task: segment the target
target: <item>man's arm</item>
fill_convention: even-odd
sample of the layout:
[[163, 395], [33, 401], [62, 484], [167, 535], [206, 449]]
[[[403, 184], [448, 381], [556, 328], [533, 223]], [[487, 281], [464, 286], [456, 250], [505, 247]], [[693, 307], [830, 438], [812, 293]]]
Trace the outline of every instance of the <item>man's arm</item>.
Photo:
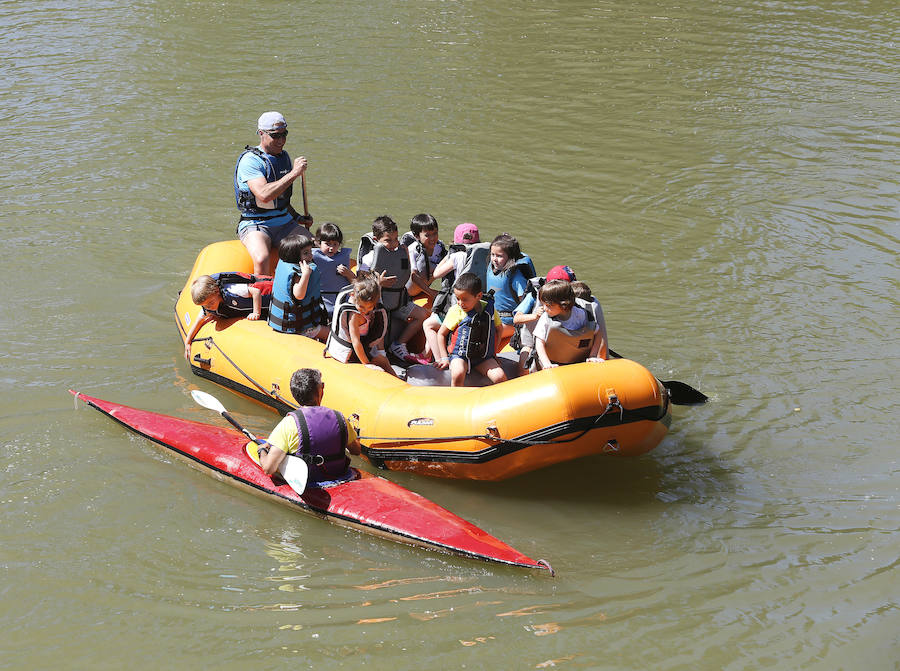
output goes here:
[[282, 195], [295, 180], [301, 177], [306, 170], [307, 164], [305, 157], [301, 156], [294, 160], [293, 168], [280, 179], [274, 182], [267, 182], [265, 176], [257, 177], [247, 180], [247, 186], [254, 195], [258, 202], [269, 202]]

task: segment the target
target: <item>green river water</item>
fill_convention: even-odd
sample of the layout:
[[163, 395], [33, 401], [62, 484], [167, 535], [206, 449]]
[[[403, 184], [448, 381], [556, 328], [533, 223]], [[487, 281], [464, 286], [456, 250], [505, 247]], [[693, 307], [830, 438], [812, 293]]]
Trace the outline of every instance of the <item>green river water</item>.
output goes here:
[[[898, 365], [900, 210], [900, 15], [894, 2], [591, 1], [219, 2], [0, 0], [0, 93], [3, 290], [0, 437], [0, 669], [316, 668], [483, 669], [899, 669], [900, 665]], [[287, 150], [309, 158], [308, 201], [316, 220], [339, 222], [353, 247], [375, 215], [388, 213], [403, 224], [419, 211], [435, 214], [445, 240], [458, 222], [474, 221], [489, 235], [512, 231], [542, 270], [569, 263], [603, 301], [612, 347], [667, 379], [682, 379], [712, 397], [705, 407], [675, 409], [671, 432], [656, 450], [638, 459], [590, 458], [498, 483], [454, 482], [396, 473], [387, 475], [556, 568], [556, 579], [410, 548], [332, 526], [238, 491], [177, 463], [92, 410], [76, 408], [66, 388], [160, 412], [212, 422], [219, 419], [190, 402], [190, 387], [213, 392], [251, 429], [265, 434], [277, 415], [193, 376], [183, 358], [173, 318], [173, 303], [200, 248], [234, 235], [233, 166], [261, 111], [283, 111], [291, 127]]]

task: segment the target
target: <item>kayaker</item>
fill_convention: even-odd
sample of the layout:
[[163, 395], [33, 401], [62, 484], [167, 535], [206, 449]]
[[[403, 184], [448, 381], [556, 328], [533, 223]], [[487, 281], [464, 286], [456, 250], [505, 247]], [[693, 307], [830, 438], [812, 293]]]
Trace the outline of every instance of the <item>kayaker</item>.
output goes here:
[[273, 274], [277, 260], [272, 252], [284, 238], [293, 233], [299, 233], [312, 238], [309, 229], [313, 218], [298, 214], [290, 204], [293, 183], [304, 175], [307, 168], [307, 159], [302, 156], [292, 161], [284, 147], [288, 133], [287, 124], [283, 115], [277, 112], [266, 112], [259, 117], [257, 132], [261, 140], [257, 147], [246, 146], [236, 163], [233, 180], [236, 203], [240, 213], [237, 234], [251, 256], [256, 274]]
[[195, 305], [201, 306], [202, 312], [196, 318], [185, 339], [185, 357], [190, 360], [191, 353], [191, 344], [202, 326], [216, 318], [231, 319], [244, 317], [252, 321], [257, 320], [262, 316], [263, 310], [267, 311], [270, 303], [273, 283], [271, 277], [264, 276], [258, 277], [244, 273], [234, 272], [226, 272], [198, 276], [191, 285], [191, 298]]
[[340, 412], [320, 405], [324, 392], [324, 386], [319, 369], [303, 368], [294, 372], [290, 381], [290, 391], [300, 407], [286, 415], [257, 450], [260, 466], [267, 475], [274, 475], [287, 453], [304, 459], [309, 464], [309, 482], [319, 482], [341, 480], [350, 477], [350, 459], [345, 452], [358, 456], [361, 452], [361, 446], [355, 429], [348, 423]]

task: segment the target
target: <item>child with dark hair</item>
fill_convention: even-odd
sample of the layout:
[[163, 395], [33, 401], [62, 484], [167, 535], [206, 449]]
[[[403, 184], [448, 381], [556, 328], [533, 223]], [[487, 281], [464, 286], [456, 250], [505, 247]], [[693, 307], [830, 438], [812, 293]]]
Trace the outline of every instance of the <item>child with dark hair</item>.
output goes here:
[[486, 289], [494, 292], [497, 310], [500, 315], [503, 326], [500, 332], [500, 340], [505, 341], [512, 337], [515, 330], [513, 323], [513, 312], [528, 291], [528, 279], [523, 272], [519, 262], [523, 257], [517, 240], [511, 235], [504, 233], [494, 237], [490, 247], [490, 264], [486, 276]]
[[[441, 369], [450, 369], [452, 387], [464, 386], [465, 377], [470, 368], [474, 368], [487, 377], [493, 384], [507, 380], [506, 375], [494, 356], [497, 339], [496, 335], [500, 325], [499, 317], [493, 307], [492, 297], [487, 301], [482, 300], [482, 281], [475, 273], [462, 273], [454, 283], [455, 305], [450, 308], [438, 332], [438, 343], [439, 356], [434, 365]], [[449, 353], [446, 341], [451, 332], [453, 335]]]
[[313, 250], [313, 259], [319, 271], [321, 279], [321, 291], [322, 299], [329, 316], [333, 313], [335, 300], [339, 292], [348, 286], [355, 278], [355, 274], [350, 268], [350, 248], [342, 246], [343, 242], [343, 233], [337, 224], [328, 222], [319, 227], [315, 235], [316, 246]]
[[274, 330], [286, 333], [295, 333], [325, 342], [328, 336], [327, 313], [321, 299], [321, 278], [312, 256], [313, 240], [304, 236], [292, 235], [284, 239], [279, 246], [279, 261], [276, 267], [268, 323]]
[[418, 214], [411, 219], [410, 226], [410, 231], [401, 238], [401, 243], [407, 246], [410, 250], [412, 268], [411, 285], [409, 291], [410, 295], [414, 296], [423, 294], [432, 299], [439, 293], [429, 287], [434, 279], [434, 271], [442, 259], [447, 255], [448, 251], [444, 243], [439, 240], [438, 222], [431, 214]]
[[559, 365], [586, 361], [591, 362], [602, 362], [598, 355], [604, 339], [600, 334], [600, 329], [589, 302], [576, 298], [571, 283], [563, 280], [549, 280], [540, 288], [538, 296], [544, 310], [534, 329], [536, 361], [540, 368], [552, 368]]

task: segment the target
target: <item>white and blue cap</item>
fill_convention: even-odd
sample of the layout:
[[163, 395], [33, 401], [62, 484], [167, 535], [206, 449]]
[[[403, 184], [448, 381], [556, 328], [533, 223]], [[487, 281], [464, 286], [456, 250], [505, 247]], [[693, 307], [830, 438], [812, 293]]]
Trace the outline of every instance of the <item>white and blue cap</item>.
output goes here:
[[267, 132], [272, 131], [281, 131], [287, 129], [287, 122], [281, 113], [272, 111], [263, 113], [258, 120], [258, 130]]

